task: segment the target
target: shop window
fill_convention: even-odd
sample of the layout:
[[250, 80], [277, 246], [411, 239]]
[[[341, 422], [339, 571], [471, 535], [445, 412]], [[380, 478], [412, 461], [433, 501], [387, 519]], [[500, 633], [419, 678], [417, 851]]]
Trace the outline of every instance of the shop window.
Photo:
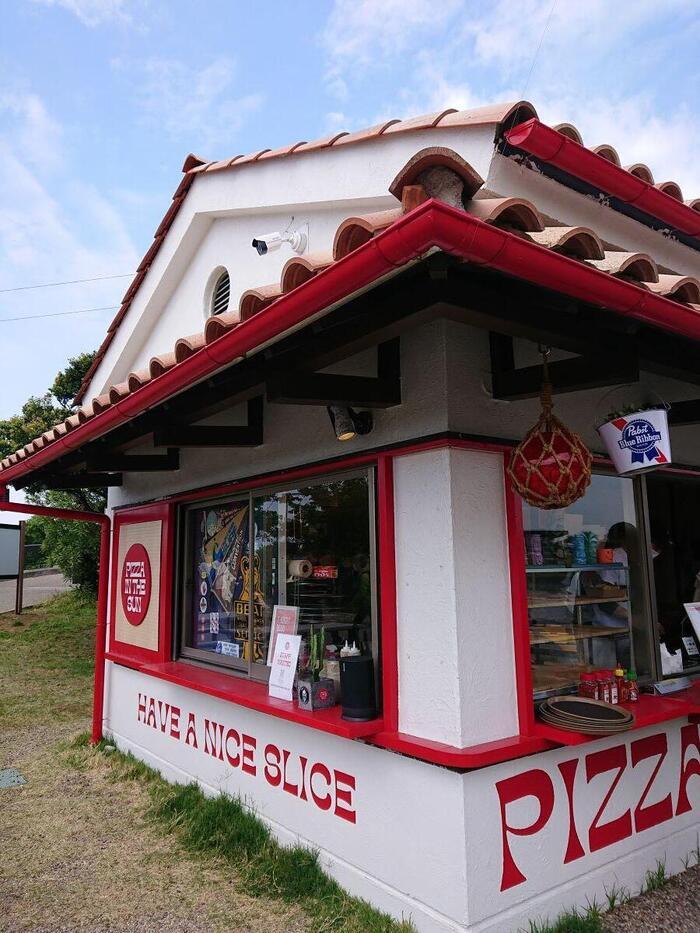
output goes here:
[[642, 539], [634, 480], [606, 474], [595, 474], [585, 495], [567, 509], [547, 511], [523, 504], [527, 572], [527, 594], [533, 687], [536, 698], [576, 690], [581, 673], [613, 669], [618, 666], [635, 669], [642, 678], [651, 672], [648, 615], [642, 554], [646, 553]]
[[697, 519], [700, 508], [700, 483], [697, 478], [657, 473], [646, 477], [649, 516], [653, 587], [657, 624], [659, 659], [658, 669], [660, 677], [673, 676], [700, 669], [700, 643], [695, 627], [700, 628], [700, 620], [697, 613], [691, 608], [692, 619], [685, 608], [687, 604], [700, 602], [700, 536]]
[[183, 527], [185, 580], [181, 603], [181, 655], [235, 669], [266, 680], [270, 630], [275, 605], [298, 606], [302, 647], [300, 667], [305, 664], [312, 631], [324, 630], [327, 652], [339, 651], [346, 641], [377, 659], [378, 653], [376, 620], [373, 473], [364, 471], [360, 474], [327, 477], [280, 489], [250, 492], [225, 500], [186, 508]]

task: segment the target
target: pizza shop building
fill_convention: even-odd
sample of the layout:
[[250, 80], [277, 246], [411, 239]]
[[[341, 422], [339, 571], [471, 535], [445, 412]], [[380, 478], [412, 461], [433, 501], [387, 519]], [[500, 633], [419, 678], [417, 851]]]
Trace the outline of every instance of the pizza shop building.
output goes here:
[[[693, 607], [700, 599], [700, 209], [672, 182], [657, 183], [642, 163], [624, 167], [610, 145], [587, 148], [573, 125], [545, 126], [530, 103], [447, 111], [211, 163], [189, 155], [175, 194], [81, 389], [76, 414], [0, 463], [0, 491], [36, 483], [48, 488], [108, 486], [109, 508], [103, 527], [93, 737], [104, 734], [175, 781], [196, 781], [207, 791], [240, 795], [284, 841], [316, 847], [324, 867], [350, 891], [425, 931], [513, 931], [622, 887], [635, 893], [658, 860], [679, 872], [700, 831], [700, 648]], [[552, 714], [560, 700], [618, 668], [638, 675], [639, 700], [618, 704], [615, 721], [586, 719], [577, 730]]]

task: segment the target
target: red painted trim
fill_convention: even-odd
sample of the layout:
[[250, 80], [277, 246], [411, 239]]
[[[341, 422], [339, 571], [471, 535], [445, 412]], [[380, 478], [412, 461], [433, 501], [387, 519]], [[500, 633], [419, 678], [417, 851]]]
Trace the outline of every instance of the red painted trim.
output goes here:
[[382, 710], [387, 731], [398, 730], [399, 716], [398, 648], [396, 575], [395, 514], [393, 468], [393, 454], [379, 456], [377, 467], [378, 572], [379, 576], [379, 606], [381, 642]]
[[62, 520], [70, 520], [100, 524], [100, 541], [97, 609], [95, 643], [94, 685], [91, 742], [96, 745], [102, 738], [103, 730], [105, 656], [106, 648], [108, 594], [109, 596], [111, 522], [107, 515], [78, 510], [55, 508], [24, 503], [12, 503], [4, 500], [1, 504], [2, 511], [42, 516]]
[[534, 710], [530, 642], [530, 634], [527, 598], [526, 561], [522, 511], [522, 502], [515, 492], [505, 470], [507, 459], [507, 454], [504, 458], [504, 485], [510, 572], [511, 597], [513, 621], [514, 649], [516, 689], [520, 734], [528, 736], [533, 734], [534, 718]]
[[[165, 662], [171, 660], [173, 619], [172, 612], [172, 592], [174, 556], [173, 502], [162, 502], [115, 513], [112, 548], [111, 581], [112, 601], [110, 611], [109, 654], [125, 662], [136, 661], [144, 663]], [[123, 526], [143, 523], [152, 521], [161, 521], [161, 557], [159, 576], [158, 649], [151, 650], [119, 641], [116, 637], [116, 616], [119, 568], [118, 563], [120, 531]]]
[[233, 329], [93, 418], [0, 472], [3, 485], [49, 463], [109, 431], [227, 365], [304, 324], [309, 319], [419, 257], [435, 247], [473, 263], [477, 263], [696, 340], [700, 340], [700, 315], [692, 308], [659, 295], [484, 222], [462, 211], [430, 198], [375, 237]]
[[509, 144], [528, 153], [661, 220], [684, 233], [693, 236], [700, 236], [700, 214], [680, 201], [604, 158], [548, 126], [533, 118], [506, 132], [505, 136]]
[[556, 743], [537, 736], [526, 736], [518, 735], [491, 742], [460, 748], [395, 732], [381, 732], [366, 740], [371, 744], [434, 764], [462, 770], [476, 769], [534, 754], [557, 747]]
[[[267, 685], [251, 679], [214, 671], [183, 662], [173, 662], [150, 664], [131, 660], [124, 665], [143, 674], [189, 689], [230, 702], [234, 704], [298, 724], [348, 739], [365, 738], [383, 730], [384, 724], [381, 718], [361, 723], [343, 721], [341, 717], [341, 708], [337, 706], [330, 709], [311, 712], [299, 709], [297, 705], [268, 696]], [[120, 658], [110, 653], [109, 659], [117, 663], [123, 663]]]

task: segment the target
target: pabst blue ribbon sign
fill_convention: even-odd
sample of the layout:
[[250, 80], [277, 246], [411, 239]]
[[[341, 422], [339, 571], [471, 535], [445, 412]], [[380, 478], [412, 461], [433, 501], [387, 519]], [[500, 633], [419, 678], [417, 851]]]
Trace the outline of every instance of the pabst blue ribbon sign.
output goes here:
[[624, 474], [669, 464], [671, 457], [666, 410], [662, 409], [637, 412], [628, 416], [616, 418], [599, 427], [599, 433], [604, 441], [618, 473]]
[[126, 553], [122, 567], [121, 584], [121, 597], [123, 612], [128, 622], [132, 625], [137, 626], [141, 624], [146, 616], [151, 598], [152, 584], [150, 560], [146, 549], [142, 544], [136, 543], [131, 546]]

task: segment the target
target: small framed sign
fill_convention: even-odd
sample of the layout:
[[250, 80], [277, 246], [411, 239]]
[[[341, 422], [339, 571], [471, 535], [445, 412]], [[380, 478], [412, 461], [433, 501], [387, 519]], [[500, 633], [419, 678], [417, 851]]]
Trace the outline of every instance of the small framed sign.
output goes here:
[[268, 687], [268, 695], [283, 700], [292, 701], [293, 695], [293, 688], [301, 642], [301, 635], [295, 635], [278, 633], [273, 656]]
[[273, 609], [273, 614], [269, 641], [267, 661], [267, 666], [272, 666], [277, 637], [281, 634], [296, 635], [298, 627], [299, 613], [299, 608], [294, 606], [289, 606], [275, 605]]

